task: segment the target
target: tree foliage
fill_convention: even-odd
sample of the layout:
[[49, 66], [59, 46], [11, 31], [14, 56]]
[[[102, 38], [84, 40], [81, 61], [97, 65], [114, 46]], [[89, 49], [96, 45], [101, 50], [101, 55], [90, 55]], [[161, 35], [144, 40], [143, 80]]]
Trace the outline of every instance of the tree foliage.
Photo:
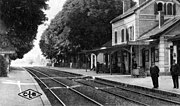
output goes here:
[[[42, 38], [51, 38], [49, 39], [41, 39], [40, 45], [41, 49], [42, 50], [44, 55], [48, 55], [48, 51], [44, 50], [45, 45], [43, 44], [45, 43], [53, 48], [56, 48], [56, 50], [63, 54], [68, 55], [73, 55], [82, 50], [86, 50], [93, 49], [99, 47], [108, 41], [111, 40], [112, 36], [112, 30], [110, 22], [111, 20], [121, 14], [122, 14], [122, 5], [123, 5], [121, 0], [67, 0], [63, 7], [63, 10], [59, 12], [56, 16], [51, 22], [51, 23], [44, 34]], [[57, 38], [58, 40], [52, 45], [45, 41], [47, 41], [53, 38]]]
[[11, 43], [15, 48], [17, 53], [16, 57], [11, 57], [14, 59], [18, 58], [22, 58], [24, 54], [28, 52], [32, 49], [33, 45], [33, 40], [35, 39], [37, 32], [38, 25], [42, 24], [47, 18], [45, 16], [43, 9], [47, 9], [48, 5], [46, 3], [47, 0], [0, 0], [0, 12], [1, 18], [7, 28], [7, 35]]

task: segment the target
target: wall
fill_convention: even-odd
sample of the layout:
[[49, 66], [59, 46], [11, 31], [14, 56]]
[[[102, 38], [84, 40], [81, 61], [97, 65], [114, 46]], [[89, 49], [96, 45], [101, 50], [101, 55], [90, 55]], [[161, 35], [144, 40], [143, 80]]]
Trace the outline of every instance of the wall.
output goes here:
[[[114, 45], [121, 44], [120, 40], [121, 41], [121, 39], [120, 39], [121, 33], [121, 29], [126, 28], [127, 28], [133, 25], [134, 27], [135, 25], [135, 14], [132, 15], [122, 20], [116, 22], [112, 24], [112, 45]], [[114, 38], [115, 34], [114, 36], [115, 31], [117, 31], [117, 37], [118, 35], [117, 40], [118, 38], [117, 43], [118, 44], [115, 44], [115, 36]]]

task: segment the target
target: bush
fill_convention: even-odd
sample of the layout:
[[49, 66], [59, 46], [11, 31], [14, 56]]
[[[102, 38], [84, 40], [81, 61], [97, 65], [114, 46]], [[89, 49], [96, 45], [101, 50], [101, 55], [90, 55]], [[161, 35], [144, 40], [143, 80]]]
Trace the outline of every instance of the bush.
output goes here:
[[5, 56], [0, 55], [0, 77], [7, 77], [7, 71], [8, 63], [7, 63], [5, 58], [3, 57]]

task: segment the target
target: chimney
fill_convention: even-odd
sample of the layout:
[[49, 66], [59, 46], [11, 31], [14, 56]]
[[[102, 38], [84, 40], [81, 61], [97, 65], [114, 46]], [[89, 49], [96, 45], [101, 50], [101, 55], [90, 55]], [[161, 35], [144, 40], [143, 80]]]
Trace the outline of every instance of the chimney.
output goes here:
[[131, 8], [131, 0], [123, 0], [123, 13], [124, 13], [129, 9]]
[[162, 11], [158, 11], [159, 15], [159, 28], [161, 28], [161, 27], [164, 23], [164, 13]]

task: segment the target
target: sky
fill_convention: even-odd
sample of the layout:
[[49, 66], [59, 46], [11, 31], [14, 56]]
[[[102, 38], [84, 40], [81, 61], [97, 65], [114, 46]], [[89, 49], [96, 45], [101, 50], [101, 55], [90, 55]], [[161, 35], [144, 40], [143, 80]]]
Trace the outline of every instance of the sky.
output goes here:
[[18, 59], [14, 61], [12, 61], [11, 65], [14, 66], [18, 66], [31, 65], [29, 64], [36, 65], [42, 65], [46, 63], [47, 62], [43, 56], [41, 55], [42, 53], [39, 47], [39, 43], [41, 36], [44, 31], [48, 26], [46, 25], [47, 24], [50, 24], [51, 19], [53, 19], [56, 15], [58, 12], [62, 10], [62, 7], [66, 0], [50, 0], [46, 3], [49, 4], [50, 9], [45, 11], [44, 11], [46, 15], [47, 18], [48, 16], [48, 21], [44, 22], [47, 23], [45, 24], [39, 25], [38, 30], [37, 37], [36, 35], [36, 40], [34, 41], [34, 45], [35, 45], [33, 49], [29, 52], [26, 54], [25, 54], [23, 59]]

